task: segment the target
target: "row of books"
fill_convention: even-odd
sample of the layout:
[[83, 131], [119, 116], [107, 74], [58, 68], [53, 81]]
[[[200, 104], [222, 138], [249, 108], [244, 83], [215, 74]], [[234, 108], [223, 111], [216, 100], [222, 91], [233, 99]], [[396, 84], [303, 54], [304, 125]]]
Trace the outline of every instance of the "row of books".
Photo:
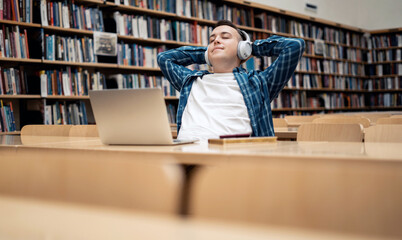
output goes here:
[[356, 63], [336, 61], [334, 60], [322, 60], [311, 58], [306, 57], [302, 57], [296, 69], [298, 71], [314, 71], [319, 73], [334, 74], [341, 74], [357, 76], [362, 76], [365, 72], [364, 65]]
[[115, 74], [109, 76], [109, 79], [113, 79], [116, 83], [117, 89], [126, 89], [149, 88], [153, 88], [157, 87], [162, 89], [164, 93], [164, 96], [179, 96], [179, 92], [175, 90], [166, 78], [162, 76], [155, 76], [140, 74]]
[[4, 24], [0, 30], [0, 57], [19, 58], [29, 58], [29, 54], [28, 35], [26, 29], [21, 32], [19, 26], [14, 26], [6, 27]]
[[347, 31], [328, 27], [320, 27], [308, 22], [300, 22], [293, 20], [289, 19], [285, 17], [273, 15], [265, 12], [261, 12], [263, 13], [255, 14], [255, 27], [269, 30], [275, 33], [279, 32], [291, 34], [300, 37], [304, 37], [324, 40], [328, 42], [339, 44], [344, 44], [348, 46], [361, 47], [366, 46], [366, 41], [361, 35]]
[[134, 66], [140, 66], [156, 68], [158, 67], [157, 62], [157, 54], [165, 50], [165, 47], [154, 47], [144, 46], [137, 44], [124, 44], [123, 42], [117, 45], [118, 52], [117, 55], [117, 61], [119, 65]]
[[11, 132], [16, 131], [16, 128], [14, 115], [12, 102], [4, 103], [0, 98], [0, 132]]
[[166, 107], [167, 107], [167, 111], [169, 123], [174, 124], [178, 123], [176, 121], [176, 119], [177, 108], [176, 104], [170, 103], [168, 103]]
[[33, 17], [32, 13], [33, 9], [33, 1], [31, 0], [1, 0], [0, 3], [0, 20], [9, 20], [21, 22], [32, 23], [32, 19]]
[[251, 16], [251, 12], [249, 9], [239, 8], [233, 7], [226, 4], [217, 4], [213, 1], [207, 0], [169, 0], [165, 1], [161, 0], [115, 0], [115, 4], [121, 4], [129, 6], [133, 6], [143, 8], [166, 12], [175, 13], [179, 16], [192, 17], [209, 20], [227, 19], [239, 25], [250, 26], [252, 21]]
[[55, 103], [44, 106], [44, 124], [49, 125], [87, 125], [88, 123], [86, 107], [84, 101], [79, 101], [75, 103], [71, 103], [61, 102], [56, 101]]
[[238, 8], [223, 4], [222, 6], [218, 7], [218, 10], [217, 15], [218, 19], [226, 19], [233, 22], [234, 24], [244, 26], [252, 26], [252, 15], [250, 9], [246, 8]]
[[77, 29], [99, 31], [104, 32], [103, 16], [102, 11], [97, 8], [92, 8], [74, 4], [74, 0], [67, 4], [67, 1], [60, 2], [58, 1], [52, 1], [41, 0], [45, 4], [41, 4], [41, 22], [42, 26], [54, 26], [66, 28], [73, 28]]
[[43, 70], [39, 72], [41, 85], [41, 96], [44, 97], [53, 95], [74, 96], [88, 96], [88, 90], [100, 90], [106, 87], [106, 80], [104, 75], [99, 72], [92, 72], [91, 74], [88, 70], [76, 69], [71, 69], [71, 67], [66, 67], [66, 69], [54, 70]]
[[118, 90], [119, 89], [128, 89], [149, 88], [162, 88], [162, 77], [160, 76], [154, 76], [139, 74], [116, 74], [109, 76], [110, 79], [114, 79], [116, 82]]
[[361, 49], [357, 49], [345, 47], [341, 45], [336, 45], [325, 44], [324, 42], [320, 43], [316, 43], [311, 41], [307, 41], [306, 44], [305, 53], [311, 55], [322, 56], [326, 58], [336, 59], [340, 59], [358, 62], [361, 62], [363, 59], [363, 52]]
[[0, 94], [10, 94], [8, 95], [24, 94], [28, 93], [28, 88], [27, 75], [25, 70], [24, 72], [24, 68], [25, 67], [21, 66], [18, 68], [6, 68], [0, 67]]
[[367, 62], [369, 63], [373, 63], [387, 61], [401, 61], [402, 59], [402, 49], [391, 49], [387, 50], [372, 50], [367, 52]]
[[333, 93], [325, 93], [310, 97], [307, 96], [306, 92], [300, 91], [302, 92], [281, 92], [275, 100], [271, 102], [271, 109], [286, 108], [318, 108], [323, 107], [326, 109], [342, 108], [359, 107], [365, 107], [364, 94], [355, 94]]
[[118, 5], [122, 5], [131, 6], [154, 10], [167, 12], [176, 13], [176, 0], [114, 0], [114, 3]]
[[368, 65], [367, 64], [366, 69], [368, 69], [368, 74], [371, 76], [375, 75], [376, 76], [391, 75], [395, 74], [400, 75], [402, 75], [402, 63], [396, 63], [394, 64], [384, 64]]
[[292, 89], [295, 88], [303, 88], [310, 89], [325, 88], [339, 90], [363, 90], [363, 80], [358, 78], [350, 77], [330, 76], [324, 75], [324, 76], [312, 74], [296, 74], [298, 73], [292, 75], [291, 79], [287, 82], [287, 87]]
[[117, 34], [139, 38], [143, 38], [145, 39], [150, 38], [159, 39], [163, 41], [168, 40], [190, 43], [198, 43], [202, 45], [208, 45], [208, 38], [213, 29], [211, 26], [202, 26], [195, 23], [182, 22], [164, 19], [154, 18], [147, 16], [139, 15], [121, 14], [118, 12], [114, 12], [114, 17], [116, 24]]
[[324, 93], [319, 95], [322, 100], [323, 98], [325, 110], [326, 109], [341, 108], [347, 107], [345, 108], [349, 108], [351, 107], [356, 108], [365, 107], [365, 98], [364, 94], [354, 94], [334, 93]]
[[374, 48], [394, 47], [402, 47], [402, 34], [386, 34], [388, 35], [376, 36], [378, 35], [370, 36], [372, 37], [368, 39], [368, 47], [369, 49]]
[[251, 26], [251, 14], [249, 9], [239, 8], [234, 7], [224, 4], [216, 4], [216, 2], [208, 0], [139, 0], [115, 0], [115, 4], [121, 4], [129, 6], [133, 6], [143, 8], [166, 12], [175, 13], [179, 16], [192, 17], [208, 20], [212, 20], [227, 19], [232, 21], [236, 24], [248, 26]]
[[382, 93], [380, 94], [373, 94], [369, 96], [369, 106], [374, 107], [398, 107], [402, 106], [402, 94], [400, 93]]
[[398, 77], [391, 77], [376, 79], [369, 79], [365, 80], [365, 89], [370, 90], [368, 91], [377, 90], [396, 90], [401, 89], [402, 83], [402, 76]]
[[76, 36], [72, 37], [67, 37], [45, 34], [44, 39], [44, 55], [46, 60], [58, 60], [72, 62], [97, 62], [97, 58], [94, 52], [93, 38], [84, 37], [80, 37], [82, 38]]

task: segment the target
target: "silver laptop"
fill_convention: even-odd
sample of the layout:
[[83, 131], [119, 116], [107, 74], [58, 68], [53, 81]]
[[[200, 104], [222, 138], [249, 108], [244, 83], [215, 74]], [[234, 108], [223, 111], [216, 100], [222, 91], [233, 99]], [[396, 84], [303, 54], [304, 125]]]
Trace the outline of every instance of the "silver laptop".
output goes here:
[[190, 143], [196, 140], [185, 140], [187, 141], [173, 139], [167, 113], [165, 102], [161, 88], [148, 88], [146, 89], [129, 89], [119, 90], [115, 89], [105, 90], [95, 90], [89, 91], [89, 95], [92, 108], [102, 143], [107, 144], [134, 145], [166, 145]]

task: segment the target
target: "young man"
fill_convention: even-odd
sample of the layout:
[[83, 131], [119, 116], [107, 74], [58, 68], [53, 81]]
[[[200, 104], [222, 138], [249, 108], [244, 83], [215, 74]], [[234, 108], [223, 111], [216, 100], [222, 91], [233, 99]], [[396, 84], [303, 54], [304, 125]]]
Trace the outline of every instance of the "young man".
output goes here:
[[[263, 40], [257, 40], [252, 43], [247, 41], [248, 37], [246, 33], [237, 28], [234, 24], [226, 20], [222, 20], [217, 23], [210, 36], [208, 48], [185, 46], [158, 54], [158, 63], [164, 75], [180, 94], [177, 118], [178, 139], [198, 138], [202, 140], [210, 138], [217, 138], [222, 135], [247, 134], [254, 136], [274, 136], [271, 107], [270, 103], [279, 93], [292, 75], [304, 51], [305, 42], [301, 39], [273, 36]], [[250, 53], [256, 57], [265, 56], [277, 56], [273, 64], [263, 71], [247, 71], [239, 65], [250, 57]], [[186, 66], [193, 64], [205, 64], [207, 60], [212, 67], [214, 72], [189, 70]]]

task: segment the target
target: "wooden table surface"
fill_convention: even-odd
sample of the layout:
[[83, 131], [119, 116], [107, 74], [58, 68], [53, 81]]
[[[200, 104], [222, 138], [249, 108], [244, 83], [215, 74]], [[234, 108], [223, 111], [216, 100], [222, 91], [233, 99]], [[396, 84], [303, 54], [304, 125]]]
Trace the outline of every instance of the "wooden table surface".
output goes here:
[[242, 161], [246, 158], [248, 161], [274, 158], [287, 159], [343, 159], [368, 161], [371, 160], [389, 161], [402, 160], [402, 143], [372, 143], [340, 142], [309, 142], [279, 141], [271, 143], [253, 143], [229, 144], [224, 146], [202, 143], [187, 144], [172, 146], [150, 146], [106, 145], [102, 144], [99, 138], [61, 137], [35, 136], [4, 135], [0, 137], [0, 151], [18, 153], [28, 152], [47, 153], [67, 154], [75, 151], [82, 152], [95, 156], [107, 156], [118, 152], [120, 157], [126, 156], [132, 158], [133, 154], [148, 157], [154, 156], [154, 160], [161, 161], [159, 160], [185, 164], [215, 164], [228, 161], [232, 162], [237, 160]]

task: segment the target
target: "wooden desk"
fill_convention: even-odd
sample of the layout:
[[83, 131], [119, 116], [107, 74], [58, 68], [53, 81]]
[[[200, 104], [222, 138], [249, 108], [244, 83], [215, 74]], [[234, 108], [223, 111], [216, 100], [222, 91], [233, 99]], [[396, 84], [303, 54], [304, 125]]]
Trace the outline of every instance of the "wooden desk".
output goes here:
[[141, 212], [126, 211], [69, 204], [16, 198], [0, 195], [0, 239], [42, 239], [63, 240], [67, 239], [82, 240], [107, 240], [114, 239], [123, 240], [127, 239], [168, 240], [187, 240], [191, 239], [204, 240], [218, 239], [223, 240], [255, 240], [270, 239], [285, 240], [289, 239], [302, 240], [325, 240], [377, 239], [372, 237], [317, 231], [310, 231], [301, 229], [240, 224], [230, 224], [219, 222], [193, 220], [176, 217], [171, 217], [160, 215], [153, 215]]
[[222, 146], [203, 143], [199, 143], [169, 146], [113, 146], [103, 145], [98, 138], [62, 137], [16, 136], [18, 135], [2, 135], [0, 138], [0, 152], [4, 154], [21, 155], [26, 154], [31, 157], [37, 156], [42, 159], [48, 157], [56, 158], [69, 156], [81, 159], [80, 154], [85, 154], [86, 158], [105, 159], [119, 159], [140, 160], [175, 163], [179, 164], [212, 165], [224, 163], [259, 161], [273, 159], [292, 159], [341, 160], [359, 160], [363, 162], [373, 161], [392, 162], [402, 163], [401, 143], [366, 143], [336, 142], [302, 142], [280, 141], [273, 143], [245, 144], [234, 144]]
[[[209, 145], [205, 143], [201, 143], [172, 146], [107, 146], [102, 144], [98, 138], [60, 137], [10, 136], [0, 136], [0, 167], [6, 163], [8, 167], [15, 169], [21, 169], [17, 166], [24, 166], [24, 162], [29, 162], [32, 168], [22, 168], [17, 178], [22, 178], [33, 170], [40, 171], [45, 165], [48, 172], [52, 172], [52, 168], [59, 169], [70, 166], [72, 161], [76, 166], [91, 171], [91, 163], [104, 168], [123, 169], [126, 164], [135, 161], [144, 161], [148, 163], [179, 164], [193, 165], [202, 167], [207, 166], [220, 166], [249, 163], [256, 164], [268, 164], [274, 169], [293, 169], [290, 174], [293, 179], [300, 177], [300, 173], [319, 173], [324, 177], [326, 172], [331, 174], [332, 186], [336, 188], [347, 185], [360, 186], [376, 201], [368, 201], [359, 205], [358, 210], [363, 212], [372, 203], [384, 202], [384, 206], [376, 204], [373, 208], [380, 212], [383, 211], [383, 217], [376, 216], [376, 223], [399, 222], [400, 218], [394, 216], [402, 216], [402, 207], [395, 206], [395, 202], [402, 202], [402, 191], [392, 191], [402, 185], [402, 143], [363, 143], [279, 141], [274, 143], [218, 145]], [[335, 201], [345, 195], [354, 193], [341, 191], [338, 196], [327, 196]], [[372, 228], [387, 236], [382, 227], [377, 225]], [[393, 233], [402, 236], [402, 229], [398, 230], [393, 229]], [[370, 225], [370, 218], [358, 220], [366, 222]], [[55, 179], [62, 180], [63, 175], [56, 175]], [[341, 209], [330, 209], [327, 211], [344, 211]], [[285, 181], [280, 176], [274, 181]], [[191, 186], [191, 177], [189, 182], [186, 186]], [[392, 199], [391, 203], [386, 199]]]

